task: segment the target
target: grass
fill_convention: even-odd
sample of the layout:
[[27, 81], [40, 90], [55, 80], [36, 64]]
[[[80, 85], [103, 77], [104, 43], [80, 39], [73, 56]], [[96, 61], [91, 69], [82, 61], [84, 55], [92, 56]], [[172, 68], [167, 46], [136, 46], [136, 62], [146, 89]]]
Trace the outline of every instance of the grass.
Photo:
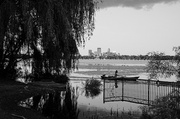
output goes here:
[[40, 114], [40, 113], [34, 110], [21, 107], [17, 105], [18, 102], [25, 99], [35, 95], [42, 94], [50, 92], [52, 92], [57, 89], [65, 87], [63, 86], [65, 85], [58, 84], [51, 82], [50, 83], [44, 82], [39, 82], [27, 84], [25, 84], [18, 82], [11, 82], [7, 81], [3, 82], [1, 80], [0, 85], [0, 118], [3, 119], [15, 119], [19, 118], [30, 119], [48, 119], [44, 117]]
[[79, 117], [79, 119], [139, 119], [141, 115], [141, 111], [140, 113], [137, 109], [136, 111], [131, 110], [127, 111], [121, 110], [123, 111], [117, 110], [103, 110], [103, 109], [101, 110], [93, 109], [89, 109], [85, 111], [81, 110], [80, 109], [81, 113]]

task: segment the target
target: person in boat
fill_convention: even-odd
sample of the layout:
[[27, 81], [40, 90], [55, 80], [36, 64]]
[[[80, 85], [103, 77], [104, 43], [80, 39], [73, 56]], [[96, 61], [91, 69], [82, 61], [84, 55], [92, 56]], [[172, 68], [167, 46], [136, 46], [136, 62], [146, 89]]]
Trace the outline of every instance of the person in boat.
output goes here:
[[118, 71], [116, 69], [115, 73], [115, 77], [119, 76], [118, 75]]

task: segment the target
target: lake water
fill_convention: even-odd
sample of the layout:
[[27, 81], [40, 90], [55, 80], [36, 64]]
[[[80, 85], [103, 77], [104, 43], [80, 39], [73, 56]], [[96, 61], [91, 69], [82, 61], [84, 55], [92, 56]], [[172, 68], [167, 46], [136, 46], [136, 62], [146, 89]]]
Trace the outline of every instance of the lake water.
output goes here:
[[[146, 66], [148, 62], [147, 60], [104, 60], [97, 59], [93, 60], [80, 60], [79, 65], [79, 70], [74, 71], [70, 76], [71, 78], [72, 76], [70, 83], [71, 83], [73, 87], [80, 87], [80, 89], [82, 88], [82, 85], [84, 81], [88, 79], [95, 78], [98, 80], [100, 80], [100, 76], [103, 74], [114, 75], [115, 70], [118, 70], [118, 74], [128, 76], [140, 76], [140, 79], [148, 79], [148, 75], [145, 70]], [[126, 110], [124, 111], [134, 110], [139, 111], [139, 106], [142, 106], [142, 104], [137, 104], [124, 101], [116, 101], [108, 102], [104, 103], [103, 100], [103, 91], [97, 96], [92, 98], [93, 97], [86, 97], [82, 90], [79, 90], [80, 94], [78, 100], [78, 105], [81, 107], [85, 107], [87, 111], [88, 110], [98, 109], [99, 110], [108, 110], [110, 113], [110, 110], [116, 111], [117, 109], [120, 111]], [[171, 76], [173, 77], [167, 79], [162, 77], [157, 80], [164, 81], [170, 81], [174, 82], [178, 80], [176, 78], [175, 76]], [[121, 89], [117, 90], [115, 91], [121, 91]], [[131, 87], [130, 84], [129, 87]]]
[[[140, 105], [141, 107], [141, 104], [130, 103], [125, 101], [120, 101], [104, 102], [103, 94], [106, 92], [103, 92], [103, 85], [104, 85], [102, 82], [102, 86], [100, 88], [100, 93], [96, 95], [87, 95], [85, 90], [83, 88], [83, 83], [85, 83], [85, 81], [76, 81], [74, 80], [70, 82], [73, 87], [78, 87], [79, 96], [77, 102], [78, 100], [78, 106], [81, 110], [82, 114], [84, 112], [93, 111], [91, 112], [98, 110], [96, 111], [105, 112], [109, 114], [110, 114], [112, 110], [112, 112], [116, 112], [118, 110], [119, 112], [130, 111], [128, 110], [135, 111], [140, 111], [139, 108]], [[105, 89], [109, 90], [107, 89], [112, 89], [113, 91], [114, 86], [112, 82], [112, 87], [108, 88]]]
[[[74, 96], [70, 95], [71, 101], [74, 100], [77, 104], [77, 109], [79, 110], [78, 117], [79, 119], [92, 118], [94, 119], [96, 115], [98, 119], [112, 119], [117, 119], [120, 114], [128, 116], [133, 115], [128, 113], [134, 113], [135, 116], [141, 113], [140, 106], [142, 106], [146, 103], [149, 98], [150, 94], [153, 100], [158, 96], [164, 96], [173, 89], [171, 87], [166, 90], [167, 86], [158, 86], [154, 83], [150, 88], [147, 84], [140, 80], [140, 82], [124, 82], [126, 83], [120, 82], [105, 82], [99, 77], [103, 74], [114, 75], [115, 70], [118, 70], [118, 75], [129, 76], [140, 76], [140, 79], [148, 79], [148, 75], [145, 70], [146, 65], [148, 61], [142, 60], [104, 60], [97, 59], [93, 60], [79, 60], [79, 69], [74, 71], [70, 75], [70, 80], [69, 84], [74, 91]], [[100, 81], [101, 85], [97, 87], [85, 88], [85, 84], [90, 80], [95, 80], [93, 79]], [[68, 93], [66, 91], [60, 91], [64, 93], [60, 94], [60, 101], [65, 103], [66, 98], [62, 96]], [[167, 79], [163, 78], [159, 78], [159, 80], [167, 81], [171, 81], [173, 82], [177, 80], [175, 76]], [[45, 99], [50, 99], [50, 94], [46, 95], [47, 96], [42, 96], [38, 99], [43, 99], [43, 102], [46, 102], [44, 97], [49, 97]], [[33, 102], [25, 100], [27, 101], [20, 102], [21, 106], [24, 105], [24, 102]], [[53, 100], [56, 98], [52, 98]], [[29, 103], [32, 104], [34, 103]], [[74, 104], [76, 103], [71, 103]]]
[[146, 60], [120, 60], [110, 59], [112, 60], [108, 59], [80, 59], [79, 61], [79, 65], [90, 65], [88, 64], [97, 65], [112, 65], [119, 66], [123, 65], [132, 66], [144, 66], [146, 65], [148, 61]]
[[[80, 59], [79, 61], [78, 70], [72, 71], [70, 74], [70, 78], [75, 79], [75, 78], [78, 79], [86, 80], [86, 78], [95, 78], [99, 79], [101, 75], [105, 74], [110, 75], [114, 75], [115, 71], [117, 70], [119, 75], [126, 76], [140, 76], [140, 79], [149, 79], [148, 74], [146, 71], [146, 66], [148, 62], [148, 60], [110, 60], [106, 59], [104, 60], [96, 59], [84, 60]], [[177, 81], [177, 80], [176, 76], [171, 76], [170, 78], [160, 77], [159, 76], [158, 80], [163, 81], [168, 81], [173, 82]], [[157, 79], [153, 79], [151, 80], [155, 80]]]

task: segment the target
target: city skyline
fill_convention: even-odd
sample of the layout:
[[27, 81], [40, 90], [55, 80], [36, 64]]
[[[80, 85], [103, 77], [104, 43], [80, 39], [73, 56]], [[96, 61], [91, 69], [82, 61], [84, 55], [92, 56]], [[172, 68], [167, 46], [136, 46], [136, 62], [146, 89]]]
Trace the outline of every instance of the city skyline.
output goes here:
[[93, 56], [97, 57], [104, 56], [110, 56], [114, 55], [112, 56], [116, 55], [116, 56], [121, 54], [114, 51], [111, 51], [109, 47], [107, 50], [108, 51], [102, 51], [101, 47], [99, 47], [94, 51], [91, 49], [88, 50], [88, 56]]
[[90, 40], [86, 41], [85, 47], [79, 48], [80, 54], [84, 55], [88, 55], [88, 49], [95, 51], [97, 47], [101, 47], [103, 52], [107, 50], [105, 49], [111, 48], [111, 50], [121, 53], [123, 55], [145, 55], [149, 52], [153, 52], [154, 51], [163, 52], [168, 55], [174, 55], [173, 47], [179, 46], [180, 34], [179, 35], [180, 27], [180, 0], [171, 0], [173, 1], [165, 0], [158, 0], [149, 2], [145, 0], [125, 0], [127, 1], [121, 0], [113, 0], [109, 1], [107, 0], [103, 0], [104, 2], [99, 5], [100, 9], [96, 12], [95, 21], [95, 29], [92, 36]]

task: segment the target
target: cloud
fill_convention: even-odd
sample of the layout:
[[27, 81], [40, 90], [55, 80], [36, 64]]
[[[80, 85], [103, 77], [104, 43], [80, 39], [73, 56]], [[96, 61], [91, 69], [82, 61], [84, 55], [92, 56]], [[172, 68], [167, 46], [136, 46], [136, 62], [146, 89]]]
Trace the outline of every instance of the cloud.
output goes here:
[[105, 8], [112, 7], [116, 7], [120, 6], [125, 7], [131, 7], [136, 9], [140, 9], [145, 8], [143, 7], [149, 8], [153, 7], [155, 4], [164, 3], [175, 3], [179, 1], [180, 1], [180, 0], [97, 0], [99, 1], [103, 1], [98, 3], [98, 7], [102, 9]]

